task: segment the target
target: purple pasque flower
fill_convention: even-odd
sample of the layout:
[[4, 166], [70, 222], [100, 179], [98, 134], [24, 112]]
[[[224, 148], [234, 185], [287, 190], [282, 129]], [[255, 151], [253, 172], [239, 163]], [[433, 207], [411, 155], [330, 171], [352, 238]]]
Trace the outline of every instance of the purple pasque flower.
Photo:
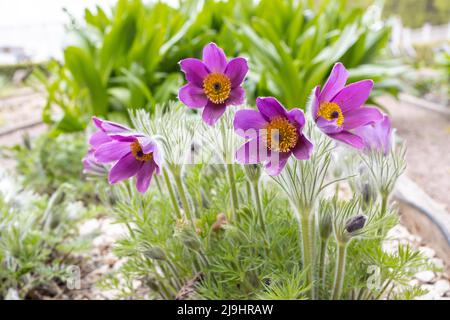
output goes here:
[[187, 106], [191, 108], [203, 108], [202, 119], [209, 125], [214, 125], [223, 113], [228, 105], [239, 105], [243, 103], [245, 98], [245, 92], [241, 85], [248, 71], [247, 60], [240, 57], [234, 58], [228, 61], [223, 50], [214, 43], [210, 43], [203, 48], [203, 61], [193, 58], [184, 59], [179, 62], [181, 69], [185, 74], [188, 84], [180, 88], [179, 93], [179, 99]]
[[373, 86], [373, 80], [365, 80], [345, 85], [348, 78], [348, 72], [345, 68], [342, 63], [336, 63], [333, 68], [322, 90], [319, 85], [314, 90], [312, 102], [312, 116], [320, 130], [332, 138], [340, 141], [359, 149], [364, 147], [363, 139], [351, 131], [358, 128], [377, 121], [382, 118], [381, 112], [375, 108], [368, 108], [363, 106], [369, 96]]
[[93, 152], [95, 163], [100, 164], [113, 163], [108, 179], [111, 185], [129, 178], [136, 176], [136, 184], [137, 190], [141, 193], [145, 193], [149, 186], [154, 173], [159, 174], [162, 161], [162, 155], [155, 140], [143, 134], [133, 132], [128, 128], [112, 122], [102, 120], [97, 118], [93, 118], [94, 123], [100, 130], [92, 135], [90, 140], [91, 148], [90, 152]]
[[92, 135], [89, 140], [89, 144], [90, 144], [92, 149], [94, 150], [101, 145], [112, 140], [109, 135], [110, 134], [122, 133], [131, 132], [132, 130], [126, 127], [116, 123], [98, 118], [94, 116], [92, 119], [94, 124], [99, 130]]
[[276, 175], [280, 173], [291, 155], [300, 160], [305, 160], [310, 158], [313, 148], [313, 144], [303, 135], [302, 131], [305, 124], [305, 118], [303, 112], [299, 109], [294, 109], [287, 111], [278, 100], [272, 97], [260, 97], [256, 99], [256, 103], [258, 110], [248, 109], [240, 110], [236, 112], [234, 120], [234, 128], [237, 134], [249, 140], [237, 150], [236, 155], [237, 161], [244, 164], [265, 163], [266, 169], [269, 175]]
[[387, 115], [384, 115], [382, 119], [372, 124], [360, 127], [355, 130], [355, 133], [363, 139], [366, 150], [375, 150], [381, 152], [386, 156], [388, 155], [391, 149], [392, 139], [393, 134], [390, 119]]
[[82, 160], [83, 166], [83, 174], [88, 175], [98, 176], [102, 176], [107, 172], [105, 166], [102, 165], [98, 163], [97, 162], [94, 155], [95, 151], [93, 148], [91, 148]]

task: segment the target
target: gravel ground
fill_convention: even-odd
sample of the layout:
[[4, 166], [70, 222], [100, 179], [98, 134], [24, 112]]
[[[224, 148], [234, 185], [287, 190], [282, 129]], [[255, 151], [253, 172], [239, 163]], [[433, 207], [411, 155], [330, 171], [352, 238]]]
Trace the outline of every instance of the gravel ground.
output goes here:
[[389, 97], [384, 97], [379, 99], [382, 104], [387, 106], [392, 118], [393, 127], [395, 127], [399, 136], [406, 141], [407, 149], [407, 175], [419, 185], [435, 200], [443, 204], [447, 211], [450, 212], [450, 199], [449, 195], [450, 189], [450, 117], [437, 112], [407, 104]]

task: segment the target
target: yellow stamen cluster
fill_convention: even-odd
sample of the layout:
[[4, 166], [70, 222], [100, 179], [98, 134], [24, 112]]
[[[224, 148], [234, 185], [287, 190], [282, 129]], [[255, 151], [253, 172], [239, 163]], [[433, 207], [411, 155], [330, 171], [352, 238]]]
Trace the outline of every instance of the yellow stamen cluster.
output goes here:
[[205, 94], [212, 103], [218, 104], [223, 103], [229, 97], [231, 90], [231, 82], [229, 78], [225, 75], [221, 73], [209, 73], [203, 81], [203, 89]]
[[272, 119], [265, 127], [266, 131], [263, 135], [263, 139], [269, 149], [279, 152], [287, 152], [294, 148], [297, 143], [298, 139], [298, 133], [296, 128], [289, 120], [281, 116], [279, 116]]
[[344, 123], [344, 117], [341, 109], [338, 104], [331, 102], [324, 102], [320, 104], [320, 105], [318, 113], [318, 116], [328, 120], [333, 120], [337, 119], [336, 122], [337, 125], [340, 126]]
[[144, 154], [142, 150], [142, 148], [138, 141], [134, 141], [130, 146], [131, 151], [136, 160], [145, 162], [150, 161], [153, 157], [153, 153]]

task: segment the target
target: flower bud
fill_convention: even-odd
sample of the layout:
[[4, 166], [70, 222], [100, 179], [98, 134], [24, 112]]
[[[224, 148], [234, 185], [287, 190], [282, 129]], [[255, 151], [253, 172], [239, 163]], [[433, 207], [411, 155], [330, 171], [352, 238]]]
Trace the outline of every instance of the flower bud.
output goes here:
[[245, 165], [244, 168], [246, 175], [249, 181], [253, 182], [258, 181], [261, 175], [261, 168], [259, 164], [247, 164], [249, 165]]
[[362, 184], [361, 188], [362, 198], [363, 202], [362, 202], [364, 207], [366, 208], [371, 205], [370, 204], [374, 203], [377, 197], [377, 192], [375, 188], [368, 182]]
[[149, 258], [157, 260], [166, 260], [166, 255], [162, 248], [158, 247], [152, 247], [145, 250], [144, 255]]
[[195, 251], [199, 250], [201, 245], [200, 241], [199, 241], [198, 237], [194, 232], [187, 229], [184, 229], [180, 234], [181, 241], [182, 241], [185, 246]]
[[330, 214], [326, 214], [321, 217], [319, 228], [320, 234], [320, 235], [322, 239], [328, 239], [332, 231], [332, 219]]
[[352, 233], [359, 230], [363, 228], [367, 219], [366, 216], [362, 215], [357, 215], [351, 218], [346, 222], [345, 229], [348, 233]]

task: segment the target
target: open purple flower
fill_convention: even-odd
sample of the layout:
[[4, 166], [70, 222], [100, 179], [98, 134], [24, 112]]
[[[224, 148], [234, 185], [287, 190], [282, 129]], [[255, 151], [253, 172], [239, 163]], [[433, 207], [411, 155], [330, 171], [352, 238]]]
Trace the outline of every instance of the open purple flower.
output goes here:
[[331, 138], [338, 140], [359, 149], [364, 147], [363, 139], [350, 131], [365, 125], [376, 122], [382, 118], [382, 114], [378, 109], [363, 107], [370, 94], [373, 84], [373, 80], [365, 80], [345, 85], [348, 78], [348, 72], [341, 63], [336, 63], [333, 68], [322, 90], [318, 85], [314, 90], [312, 105], [312, 115], [318, 127]]
[[179, 99], [187, 106], [191, 108], [203, 108], [202, 119], [209, 125], [214, 125], [223, 113], [228, 105], [239, 105], [243, 103], [245, 98], [245, 92], [241, 85], [248, 71], [247, 61], [240, 57], [231, 59], [228, 63], [224, 51], [212, 42], [204, 47], [203, 52], [203, 61], [193, 58], [184, 59], [179, 62], [181, 69], [185, 74], [188, 84], [179, 89]]
[[305, 124], [305, 118], [303, 112], [299, 109], [293, 109], [288, 112], [274, 97], [267, 97], [265, 98], [257, 98], [256, 103], [258, 110], [247, 109], [237, 111], [234, 120], [234, 128], [237, 134], [249, 140], [236, 151], [236, 158], [239, 162], [244, 164], [265, 163], [268, 174], [273, 175], [279, 174], [286, 164], [289, 157], [293, 154], [296, 159], [303, 160], [309, 159], [314, 145], [303, 135], [302, 131]]
[[[92, 135], [90, 140], [91, 148], [90, 152], [93, 152], [95, 163], [100, 164], [112, 163], [114, 164], [109, 173], [109, 183], [114, 184], [134, 176], [137, 178], [136, 183], [137, 190], [142, 193], [146, 192], [150, 184], [152, 177], [155, 172], [159, 174], [162, 161], [162, 157], [155, 140], [142, 134], [133, 132], [129, 129], [113, 122], [105, 121], [97, 118], [93, 118], [94, 123], [100, 130]], [[85, 167], [91, 165], [90, 160], [94, 160], [87, 154]]]
[[94, 151], [98, 146], [105, 143], [113, 140], [109, 137], [109, 134], [123, 133], [127, 132], [131, 132], [131, 129], [121, 125], [113, 122], [100, 119], [94, 116], [92, 119], [94, 124], [99, 130], [92, 135], [89, 140], [89, 144]]
[[366, 150], [376, 150], [385, 154], [383, 155], [388, 155], [390, 151], [391, 147], [392, 139], [392, 131], [390, 119], [387, 115], [384, 115], [382, 119], [372, 124], [365, 126], [360, 127], [355, 130], [355, 133], [363, 139]]

